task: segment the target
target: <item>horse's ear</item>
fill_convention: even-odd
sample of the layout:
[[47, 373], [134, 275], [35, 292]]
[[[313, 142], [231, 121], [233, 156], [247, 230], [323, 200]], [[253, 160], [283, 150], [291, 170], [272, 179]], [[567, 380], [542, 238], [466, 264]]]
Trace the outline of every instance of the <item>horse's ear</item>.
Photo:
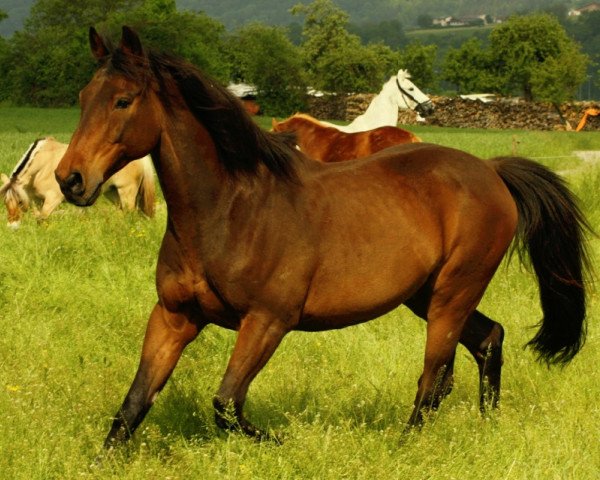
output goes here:
[[275, 118], [273, 116], [272, 119], [272, 126], [273, 130], [277, 125], [277, 122]]
[[99, 60], [109, 55], [109, 51], [104, 42], [102, 38], [95, 29], [94, 27], [90, 27], [89, 32], [89, 38], [90, 46], [93, 56], [98, 60]]
[[411, 76], [407, 69], [400, 69], [398, 72], [398, 77], [401, 78], [406, 79], [411, 78]]
[[127, 26], [122, 26], [122, 35], [119, 47], [124, 53], [135, 56], [143, 56], [144, 53], [140, 39], [136, 32]]

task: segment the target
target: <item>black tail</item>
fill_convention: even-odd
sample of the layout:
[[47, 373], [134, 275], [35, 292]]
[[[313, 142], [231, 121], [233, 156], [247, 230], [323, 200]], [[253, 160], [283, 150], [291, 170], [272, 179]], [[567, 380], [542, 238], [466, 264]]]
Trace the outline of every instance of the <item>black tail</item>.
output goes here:
[[591, 230], [572, 193], [560, 177], [542, 165], [523, 158], [502, 157], [493, 159], [492, 163], [514, 198], [519, 216], [516, 247], [522, 260], [527, 252], [539, 283], [541, 304], [543, 315], [538, 332], [528, 344], [539, 354], [539, 359], [549, 364], [567, 364], [584, 345], [586, 333], [586, 294], [585, 283], [590, 266], [585, 246], [585, 234]]

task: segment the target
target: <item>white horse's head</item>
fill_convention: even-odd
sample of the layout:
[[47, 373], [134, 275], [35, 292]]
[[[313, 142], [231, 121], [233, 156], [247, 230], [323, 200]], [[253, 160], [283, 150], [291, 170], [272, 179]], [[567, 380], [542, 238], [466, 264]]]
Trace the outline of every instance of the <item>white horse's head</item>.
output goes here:
[[410, 79], [411, 77], [408, 71], [403, 69], [400, 69], [395, 77], [392, 77], [396, 87], [396, 96], [399, 108], [406, 108], [414, 110], [420, 115], [426, 116], [432, 113], [434, 109], [433, 105], [429, 97], [418, 88], [414, 84]]

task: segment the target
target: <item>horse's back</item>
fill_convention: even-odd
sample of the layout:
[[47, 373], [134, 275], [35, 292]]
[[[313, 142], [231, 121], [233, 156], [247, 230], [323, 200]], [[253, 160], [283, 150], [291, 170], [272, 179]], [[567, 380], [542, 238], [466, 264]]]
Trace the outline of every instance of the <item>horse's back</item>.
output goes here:
[[[490, 164], [466, 153], [429, 144], [416, 143], [392, 147], [371, 156], [353, 161], [323, 165], [308, 182], [309, 203], [312, 207], [313, 223], [319, 226], [318, 244], [315, 248], [318, 258], [305, 309], [308, 320], [301, 328], [308, 329], [343, 321], [346, 310], [364, 313], [355, 317], [357, 321], [372, 318], [410, 298], [448, 259], [458, 255], [461, 259], [489, 257], [489, 269], [493, 268], [506, 251], [516, 225], [516, 210], [508, 191]], [[494, 250], [494, 257], [487, 255], [490, 249]], [[320, 315], [333, 318], [325, 321]]]
[[32, 159], [32, 170], [35, 174], [31, 184], [33, 189], [32, 194], [44, 198], [49, 191], [60, 196], [60, 189], [54, 175], [54, 171], [67, 150], [68, 144], [57, 141], [54, 137], [46, 137], [38, 144], [39, 146]]
[[408, 143], [387, 148], [367, 157], [351, 161], [327, 165], [320, 169], [315, 182], [319, 184], [317, 191], [326, 191], [330, 202], [339, 204], [339, 214], [343, 219], [346, 209], [351, 217], [364, 215], [364, 223], [357, 222], [363, 232], [373, 228], [378, 229], [376, 235], [385, 235], [384, 230], [401, 231], [404, 239], [414, 235], [412, 240], [428, 242], [434, 249], [445, 248], [441, 245], [434, 245], [438, 238], [444, 238], [447, 243], [471, 235], [484, 235], [486, 231], [506, 230], [512, 236], [516, 223], [516, 207], [509, 190], [496, 172], [492, 163], [459, 150], [426, 143]]
[[488, 232], [496, 232], [498, 237], [506, 238], [514, 235], [517, 219], [516, 205], [506, 185], [496, 171], [492, 162], [480, 159], [464, 151], [432, 144], [418, 142], [391, 147], [380, 152], [383, 175], [401, 178], [406, 186], [415, 191], [413, 202], [425, 202], [443, 221], [444, 235], [448, 243], [455, 242], [471, 243], [466, 239], [486, 236]]

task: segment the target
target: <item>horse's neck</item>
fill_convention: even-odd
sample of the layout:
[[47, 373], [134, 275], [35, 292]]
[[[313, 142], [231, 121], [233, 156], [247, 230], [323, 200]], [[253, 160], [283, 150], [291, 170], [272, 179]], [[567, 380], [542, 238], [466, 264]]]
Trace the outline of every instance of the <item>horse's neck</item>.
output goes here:
[[360, 123], [370, 128], [375, 128], [380, 126], [389, 125], [395, 126], [397, 124], [398, 112], [398, 104], [395, 100], [395, 94], [394, 90], [396, 87], [391, 79], [384, 86], [378, 95], [372, 100], [367, 109], [363, 114], [355, 119], [351, 124], [352, 125]]
[[227, 175], [218, 161], [216, 147], [208, 132], [193, 116], [190, 112], [180, 111], [176, 114], [181, 117], [164, 125], [159, 145], [151, 155], [167, 207], [169, 219], [169, 227], [178, 231], [178, 236], [194, 238], [198, 235], [197, 228], [214, 214], [221, 199], [228, 186]]
[[29, 161], [29, 164], [24, 167], [23, 170], [13, 177], [13, 181], [25, 188], [30, 187], [33, 183], [34, 180], [41, 169], [41, 165], [39, 165], [35, 162], [35, 158]]
[[314, 142], [326, 134], [328, 129], [311, 121], [305, 120], [296, 122], [296, 126], [291, 129], [298, 131], [298, 142], [302, 150], [309, 151], [314, 147]]

